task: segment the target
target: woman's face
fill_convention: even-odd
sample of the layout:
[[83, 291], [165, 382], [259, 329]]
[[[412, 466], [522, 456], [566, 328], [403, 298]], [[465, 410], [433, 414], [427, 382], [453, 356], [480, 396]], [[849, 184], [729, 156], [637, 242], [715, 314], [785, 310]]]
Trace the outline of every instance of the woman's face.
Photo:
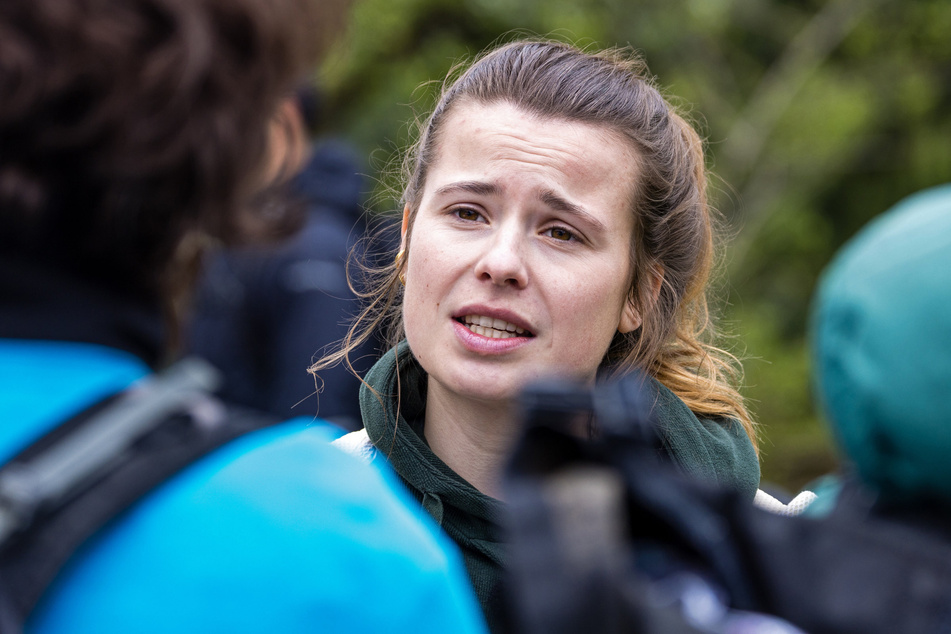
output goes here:
[[633, 229], [630, 200], [638, 158], [619, 134], [590, 124], [534, 117], [509, 104], [458, 103], [444, 123], [413, 226], [405, 279], [404, 322], [410, 347], [430, 377], [429, 391], [487, 401], [509, 400], [529, 380], [554, 375], [591, 382], [616, 332], [633, 330], [640, 325], [640, 317], [627, 300], [631, 275], [629, 252]]

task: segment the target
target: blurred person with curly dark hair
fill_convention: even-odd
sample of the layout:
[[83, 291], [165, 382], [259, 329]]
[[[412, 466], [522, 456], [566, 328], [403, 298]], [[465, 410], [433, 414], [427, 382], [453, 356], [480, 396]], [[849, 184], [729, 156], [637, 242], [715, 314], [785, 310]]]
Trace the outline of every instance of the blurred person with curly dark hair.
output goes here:
[[[22, 460], [67, 419], [102, 421], [106, 414], [148, 392], [173, 354], [178, 316], [203, 245], [215, 240], [231, 243], [269, 232], [288, 217], [257, 213], [253, 195], [265, 184], [268, 123], [282, 98], [316, 62], [328, 32], [339, 27], [344, 3], [280, 0], [7, 0], [0, 4], [0, 334], [0, 460]], [[328, 446], [324, 426], [310, 421], [269, 426], [228, 443], [177, 474], [92, 535], [67, 561], [46, 591], [24, 603], [9, 601], [21, 580], [31, 584], [40, 567], [0, 567], [0, 630], [24, 618], [29, 632], [388, 631], [482, 631], [477, 608], [455, 554], [419, 513], [405, 506], [384, 475]], [[34, 490], [16, 489], [13, 469], [0, 470], [1, 524], [15, 534], [21, 525], [5, 521]], [[197, 436], [220, 423], [221, 408], [181, 415]], [[30, 535], [4, 536], [7, 557]], [[115, 438], [106, 435], [78, 456], [94, 455]], [[51, 559], [61, 544], [47, 543]]]

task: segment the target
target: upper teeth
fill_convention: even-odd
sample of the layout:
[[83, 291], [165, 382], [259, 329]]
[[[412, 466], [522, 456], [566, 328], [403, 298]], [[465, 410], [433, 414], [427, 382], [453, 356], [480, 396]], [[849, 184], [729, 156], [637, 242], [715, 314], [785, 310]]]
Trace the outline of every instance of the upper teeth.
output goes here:
[[495, 338], [506, 338], [525, 334], [525, 330], [509, 322], [500, 319], [479, 315], [467, 315], [462, 319], [472, 332], [483, 336]]

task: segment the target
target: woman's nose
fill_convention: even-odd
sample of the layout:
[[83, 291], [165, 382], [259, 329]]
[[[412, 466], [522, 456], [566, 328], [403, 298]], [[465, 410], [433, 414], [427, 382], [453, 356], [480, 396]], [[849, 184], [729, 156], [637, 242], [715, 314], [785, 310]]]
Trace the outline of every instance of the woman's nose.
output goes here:
[[489, 281], [500, 286], [510, 285], [520, 289], [525, 287], [529, 280], [528, 269], [526, 259], [526, 249], [525, 238], [518, 231], [511, 228], [501, 228], [493, 232], [484, 244], [475, 267], [475, 274], [481, 280]]

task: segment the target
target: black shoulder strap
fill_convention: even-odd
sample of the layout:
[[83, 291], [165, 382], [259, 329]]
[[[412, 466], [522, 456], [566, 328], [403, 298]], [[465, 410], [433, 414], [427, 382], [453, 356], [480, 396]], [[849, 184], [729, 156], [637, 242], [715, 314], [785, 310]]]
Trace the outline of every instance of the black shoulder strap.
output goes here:
[[92, 535], [128, 507], [171, 476], [219, 446], [247, 432], [272, 424], [277, 420], [260, 413], [227, 406], [210, 395], [217, 382], [217, 371], [203, 361], [188, 358], [142, 384], [97, 404], [64, 423], [25, 449], [0, 470], [0, 632], [20, 632], [25, 619], [70, 556]]

